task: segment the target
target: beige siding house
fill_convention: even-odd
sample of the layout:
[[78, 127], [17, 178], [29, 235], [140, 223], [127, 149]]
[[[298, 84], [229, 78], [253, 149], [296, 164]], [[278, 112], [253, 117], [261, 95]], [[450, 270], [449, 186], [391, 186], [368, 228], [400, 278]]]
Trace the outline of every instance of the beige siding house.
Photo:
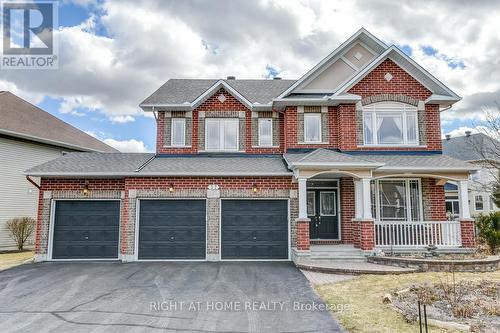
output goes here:
[[[0, 251], [15, 249], [15, 243], [10, 237], [6, 227], [6, 222], [10, 219], [17, 217], [28, 216], [36, 218], [37, 213], [38, 189], [25, 178], [24, 171], [34, 166], [51, 160], [61, 156], [65, 152], [75, 151], [104, 152], [116, 152], [116, 150], [18, 97], [9, 92], [4, 91], [0, 93], [0, 229]], [[32, 178], [38, 184], [40, 179]]]

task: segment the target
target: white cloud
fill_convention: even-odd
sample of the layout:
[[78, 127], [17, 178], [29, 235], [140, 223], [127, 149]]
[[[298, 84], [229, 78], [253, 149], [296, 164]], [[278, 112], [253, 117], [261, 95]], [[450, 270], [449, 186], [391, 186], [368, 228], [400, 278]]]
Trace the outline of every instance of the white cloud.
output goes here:
[[122, 141], [109, 138], [110, 139], [104, 139], [103, 141], [110, 146], [120, 151], [121, 152], [149, 152], [143, 141], [136, 140], [134, 139], [126, 140], [122, 140]]

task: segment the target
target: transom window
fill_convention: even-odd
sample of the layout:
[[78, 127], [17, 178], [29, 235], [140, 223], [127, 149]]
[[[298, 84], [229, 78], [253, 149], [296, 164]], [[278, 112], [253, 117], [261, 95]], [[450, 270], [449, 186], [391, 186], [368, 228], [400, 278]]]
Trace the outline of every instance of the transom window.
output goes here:
[[171, 145], [174, 146], [185, 146], [185, 118], [172, 118], [171, 123]]
[[273, 131], [272, 124], [272, 118], [259, 118], [258, 121], [258, 142], [259, 146], [272, 146], [273, 144], [272, 136]]
[[239, 134], [239, 119], [231, 118], [208, 118], [205, 120], [206, 126], [206, 150], [215, 151], [237, 151], [239, 146], [239, 142], [238, 138]]
[[422, 221], [422, 199], [420, 181], [417, 179], [392, 179], [390, 180], [378, 180], [372, 181], [372, 188], [371, 192], [372, 196], [372, 211], [373, 215], [377, 220], [384, 221]]
[[304, 142], [312, 143], [316, 143], [321, 142], [321, 113], [304, 113]]
[[418, 125], [417, 108], [411, 105], [395, 102], [382, 102], [368, 105], [363, 108], [363, 121], [364, 145], [417, 145], [419, 141], [418, 134]]

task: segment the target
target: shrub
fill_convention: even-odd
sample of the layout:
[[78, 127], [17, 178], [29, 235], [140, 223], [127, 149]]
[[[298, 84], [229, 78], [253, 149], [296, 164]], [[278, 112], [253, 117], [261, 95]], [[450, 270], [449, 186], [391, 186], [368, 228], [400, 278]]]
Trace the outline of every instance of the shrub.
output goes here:
[[7, 221], [6, 226], [9, 232], [10, 236], [16, 243], [19, 251], [23, 251], [24, 246], [28, 238], [32, 235], [35, 228], [36, 222], [34, 218], [28, 217], [22, 217], [16, 218]]
[[489, 214], [480, 214], [476, 221], [476, 225], [479, 232], [478, 236], [482, 239], [481, 240], [487, 244], [492, 254], [495, 254], [498, 246], [500, 245], [500, 211], [496, 211]]

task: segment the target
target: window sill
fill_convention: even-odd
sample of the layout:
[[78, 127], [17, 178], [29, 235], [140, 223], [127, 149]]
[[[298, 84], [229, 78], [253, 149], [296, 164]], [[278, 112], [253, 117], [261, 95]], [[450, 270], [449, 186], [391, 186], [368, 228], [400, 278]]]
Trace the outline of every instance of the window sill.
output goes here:
[[162, 146], [165, 148], [192, 148], [192, 146], [191, 145], [187, 146], [179, 146], [167, 145]]
[[407, 145], [403, 144], [391, 145], [385, 145], [375, 144], [373, 145], [358, 145], [359, 148], [427, 148], [427, 145]]
[[229, 154], [234, 153], [243, 153], [246, 151], [242, 150], [199, 150], [199, 152], [208, 153], [225, 153]]
[[274, 145], [272, 146], [252, 146], [252, 148], [266, 149], [266, 148], [268, 149], [279, 148], [279, 146], [274, 146]]
[[327, 142], [297, 142], [297, 144], [302, 145], [328, 145], [331, 143]]

